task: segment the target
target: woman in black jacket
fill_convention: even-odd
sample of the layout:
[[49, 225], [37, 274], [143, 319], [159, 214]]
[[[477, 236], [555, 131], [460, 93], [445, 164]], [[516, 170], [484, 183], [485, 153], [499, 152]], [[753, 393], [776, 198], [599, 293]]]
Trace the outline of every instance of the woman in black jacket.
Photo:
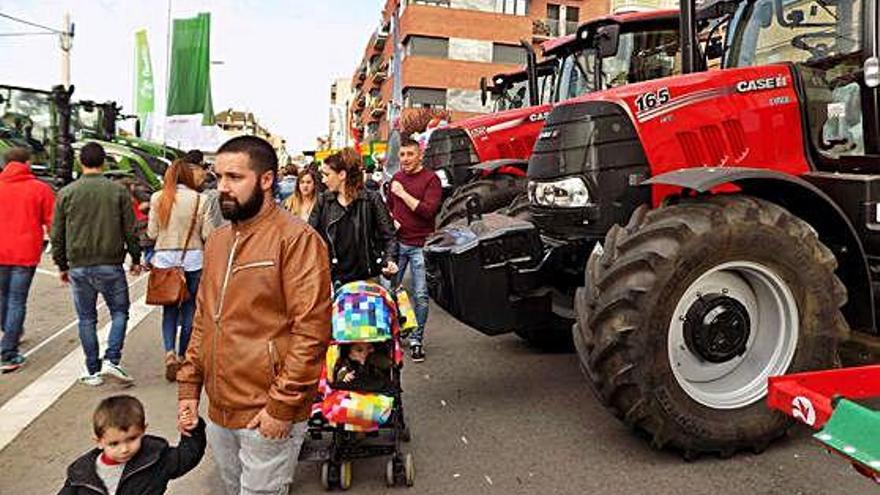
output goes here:
[[352, 281], [370, 279], [382, 274], [389, 277], [397, 273], [398, 269], [396, 262], [398, 250], [393, 222], [379, 193], [364, 189], [363, 163], [359, 154], [349, 147], [328, 157], [321, 167], [322, 180], [328, 190], [319, 197], [309, 219], [310, 225], [317, 230], [327, 243], [331, 260], [331, 274], [335, 288]]

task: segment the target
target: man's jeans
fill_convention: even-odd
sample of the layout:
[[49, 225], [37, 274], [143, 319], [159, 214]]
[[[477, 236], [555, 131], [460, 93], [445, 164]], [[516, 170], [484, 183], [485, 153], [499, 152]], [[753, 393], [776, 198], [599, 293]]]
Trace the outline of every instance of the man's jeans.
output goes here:
[[286, 495], [293, 480], [294, 472], [306, 430], [306, 422], [294, 424], [289, 437], [281, 440], [265, 439], [257, 429], [226, 429], [208, 420], [206, 430], [207, 440], [213, 451], [214, 459], [227, 495]]
[[86, 364], [89, 374], [98, 373], [101, 369], [101, 362], [99, 358], [99, 344], [97, 334], [97, 297], [99, 293], [103, 296], [111, 315], [111, 327], [104, 358], [117, 365], [121, 359], [129, 313], [129, 292], [124, 269], [121, 265], [99, 265], [95, 266], [71, 268], [69, 274], [74, 302], [78, 317], [79, 336], [86, 359]]
[[177, 340], [177, 330], [180, 326], [178, 354], [182, 358], [185, 354], [191, 336], [196, 299], [202, 270], [184, 271], [187, 288], [190, 298], [181, 305], [175, 305], [163, 306], [162, 329], [165, 353], [175, 351], [175, 344]]
[[409, 246], [400, 242], [399, 247], [398, 265], [399, 269], [397, 283], [401, 284], [408, 265], [411, 266], [411, 276], [413, 288], [410, 294], [414, 296], [414, 309], [418, 326], [410, 337], [410, 343], [419, 344], [423, 343], [425, 325], [428, 317], [429, 300], [426, 276], [426, 269], [423, 248], [419, 246]]
[[26, 313], [26, 308], [29, 291], [35, 271], [35, 267], [0, 265], [0, 327], [3, 331], [2, 343], [0, 343], [0, 349], [2, 349], [2, 360], [8, 360], [14, 358], [19, 352], [18, 348]]

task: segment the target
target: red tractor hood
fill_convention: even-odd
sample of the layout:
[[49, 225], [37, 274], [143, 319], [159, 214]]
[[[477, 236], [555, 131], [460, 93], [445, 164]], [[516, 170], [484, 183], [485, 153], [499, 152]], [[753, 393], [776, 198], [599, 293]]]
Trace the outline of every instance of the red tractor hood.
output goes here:
[[552, 107], [548, 104], [505, 111], [488, 115], [475, 117], [451, 124], [449, 128], [463, 129], [469, 136], [481, 162], [498, 159], [518, 159], [527, 160], [539, 132]]

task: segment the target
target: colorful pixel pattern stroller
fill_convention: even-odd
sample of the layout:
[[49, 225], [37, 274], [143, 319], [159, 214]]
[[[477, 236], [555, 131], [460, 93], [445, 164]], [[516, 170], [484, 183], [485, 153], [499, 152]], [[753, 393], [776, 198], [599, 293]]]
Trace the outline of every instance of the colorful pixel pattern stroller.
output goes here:
[[[401, 452], [401, 443], [409, 440], [410, 435], [404, 419], [400, 380], [403, 357], [400, 341], [401, 328], [397, 304], [392, 294], [379, 284], [371, 282], [352, 282], [341, 287], [334, 296], [332, 326], [332, 341], [327, 353], [319, 391], [319, 399], [314, 406], [300, 460], [321, 463], [321, 484], [328, 490], [338, 487], [346, 491], [352, 484], [352, 461], [359, 458], [391, 456], [386, 465], [386, 482], [390, 487], [398, 484], [413, 485], [415, 473], [412, 454]], [[374, 349], [374, 354], [384, 359], [385, 367], [378, 368], [383, 379], [382, 389], [357, 390], [333, 378], [338, 364], [344, 358], [349, 345], [368, 342]]]

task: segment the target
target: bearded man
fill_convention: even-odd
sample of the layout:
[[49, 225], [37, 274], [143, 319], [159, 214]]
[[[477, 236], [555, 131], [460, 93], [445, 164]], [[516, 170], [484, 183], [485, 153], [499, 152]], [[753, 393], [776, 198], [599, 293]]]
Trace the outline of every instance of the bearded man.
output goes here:
[[222, 216], [232, 223], [215, 230], [205, 246], [203, 271], [191, 341], [178, 374], [178, 429], [185, 435], [196, 427], [199, 398], [204, 388], [208, 398], [207, 435], [227, 494], [287, 494], [320, 375], [321, 366], [330, 337], [330, 272], [328, 251], [319, 235], [299, 219], [275, 205], [271, 192], [277, 169], [276, 151], [265, 140], [252, 136], [239, 136], [224, 143], [218, 151], [215, 164]]

